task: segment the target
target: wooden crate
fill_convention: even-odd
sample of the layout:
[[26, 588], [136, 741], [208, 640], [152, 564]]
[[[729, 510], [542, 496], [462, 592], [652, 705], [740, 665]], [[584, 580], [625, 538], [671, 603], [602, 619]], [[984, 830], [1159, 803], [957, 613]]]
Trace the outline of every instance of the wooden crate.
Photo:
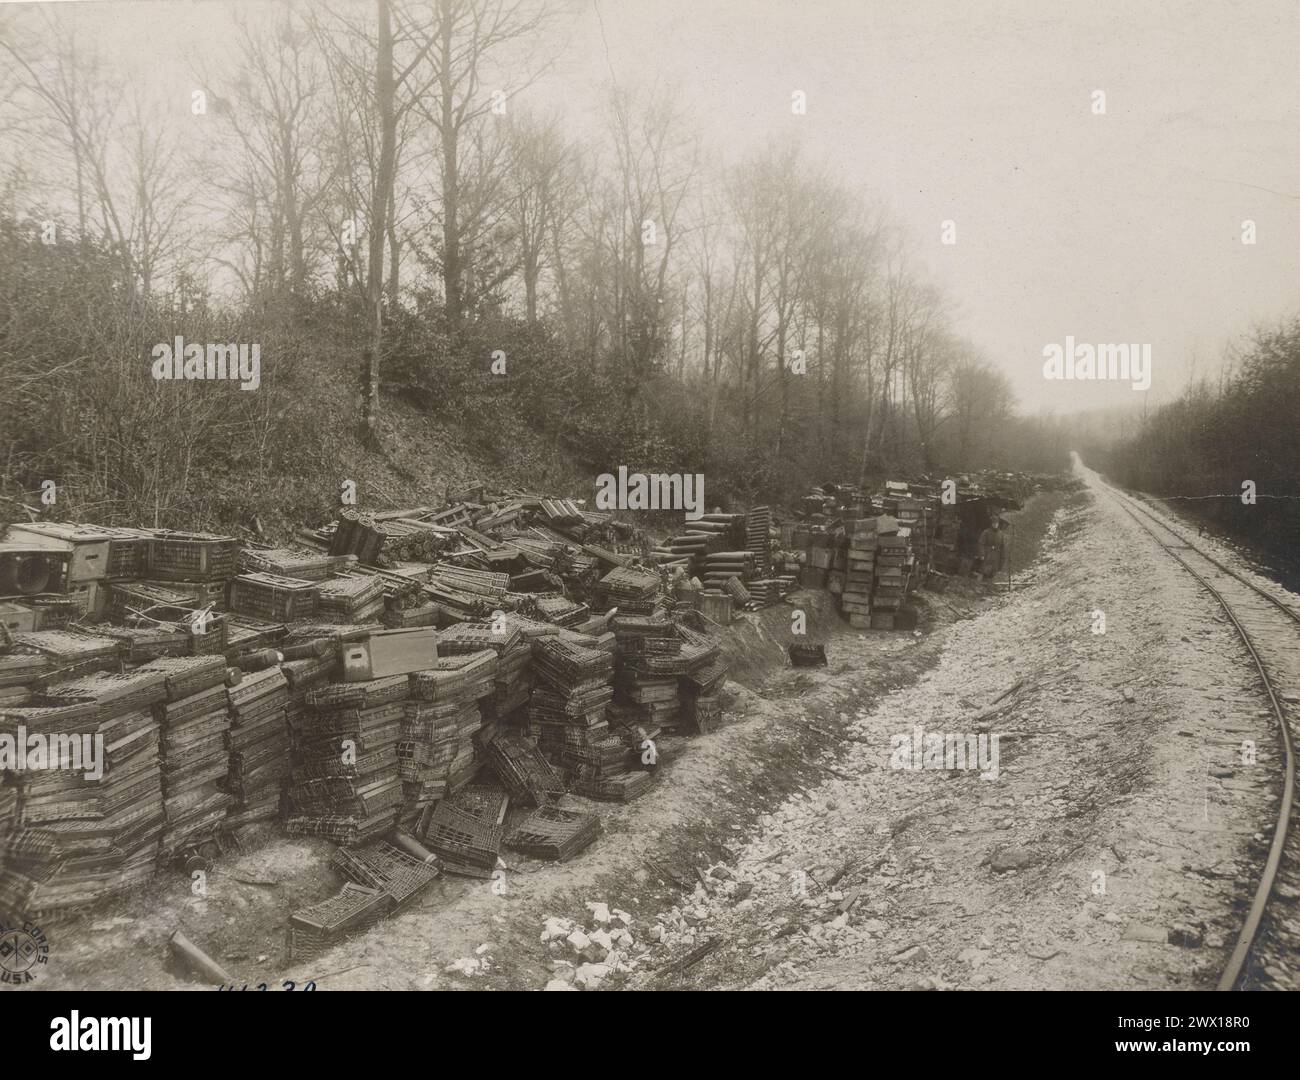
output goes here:
[[69, 583], [99, 580], [107, 576], [110, 544], [108, 537], [100, 530], [71, 523], [47, 522], [32, 522], [11, 524], [9, 531], [11, 538], [19, 541], [51, 546], [69, 554], [67, 577]]
[[230, 609], [235, 612], [273, 621], [289, 622], [314, 616], [318, 602], [318, 588], [316, 583], [267, 573], [248, 573], [235, 576], [230, 588]]
[[239, 542], [231, 537], [208, 534], [158, 530], [150, 546], [148, 572], [151, 577], [169, 580], [183, 580], [188, 581], [227, 577], [235, 574]]
[[429, 627], [372, 632], [365, 641], [346, 644], [343, 649], [344, 680], [349, 683], [433, 669], [438, 659], [438, 631]]
[[150, 585], [184, 595], [188, 598], [188, 603], [199, 609], [210, 607], [222, 611], [227, 605], [227, 589], [225, 580], [200, 581], [166, 580], [167, 581], [145, 581], [141, 584]]
[[30, 607], [18, 602], [0, 602], [0, 625], [12, 632], [30, 632], [36, 630], [36, 612]]
[[731, 596], [724, 593], [716, 593], [705, 591], [700, 594], [699, 599], [698, 610], [704, 617], [721, 626], [729, 626], [732, 620], [732, 611], [733, 601]]
[[109, 590], [106, 582], [97, 580], [70, 584], [66, 591], [67, 598], [73, 601], [77, 608], [85, 618], [92, 621], [106, 617], [109, 604]]
[[111, 527], [97, 526], [98, 531], [107, 536], [109, 544], [107, 575], [110, 579], [131, 578], [141, 578], [146, 574], [149, 563], [150, 550], [153, 542], [152, 530], [126, 527]]
[[153, 620], [172, 620], [182, 618], [189, 610], [189, 599], [185, 594], [166, 587], [140, 582], [112, 582], [106, 587], [109, 593], [108, 608], [115, 621], [132, 622], [133, 613], [142, 614]]
[[815, 566], [807, 567], [800, 569], [799, 582], [801, 587], [819, 589], [825, 588], [828, 571]]
[[40, 542], [15, 540], [0, 542], [0, 596], [11, 598], [63, 591], [67, 581], [67, 567], [71, 554], [70, 545], [47, 541]]

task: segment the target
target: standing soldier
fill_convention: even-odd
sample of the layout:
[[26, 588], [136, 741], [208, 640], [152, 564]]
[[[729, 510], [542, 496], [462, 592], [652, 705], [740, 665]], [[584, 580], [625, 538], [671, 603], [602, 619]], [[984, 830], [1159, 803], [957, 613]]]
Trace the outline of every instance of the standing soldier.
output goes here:
[[999, 514], [979, 536], [980, 564], [980, 573], [986, 582], [990, 582], [1006, 567], [1007, 551], [1006, 519]]

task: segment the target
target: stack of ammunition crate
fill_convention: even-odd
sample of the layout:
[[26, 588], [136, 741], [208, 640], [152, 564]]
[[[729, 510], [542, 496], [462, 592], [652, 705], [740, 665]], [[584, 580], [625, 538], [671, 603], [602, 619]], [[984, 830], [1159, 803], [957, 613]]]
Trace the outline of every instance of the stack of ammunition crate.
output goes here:
[[227, 690], [232, 721], [227, 738], [230, 754], [230, 774], [226, 786], [234, 801], [229, 817], [230, 823], [239, 825], [274, 818], [279, 814], [283, 785], [290, 772], [290, 734], [289, 715], [291, 696], [289, 681], [279, 665], [242, 677], [240, 683]]
[[746, 517], [746, 549], [754, 554], [758, 571], [766, 573], [770, 565], [772, 514], [769, 506], [758, 506], [751, 509]]
[[569, 779], [571, 789], [577, 794], [598, 800], [628, 802], [645, 793], [651, 785], [652, 775], [639, 767], [640, 759], [638, 751], [618, 734], [608, 733], [598, 738], [590, 738], [584, 745], [567, 749], [562, 762]]
[[795, 588], [796, 578], [792, 575], [781, 575], [779, 576], [750, 581], [746, 587], [751, 597], [751, 606], [760, 608], [771, 606], [779, 602]]
[[758, 569], [758, 557], [755, 552], [747, 550], [714, 552], [705, 556], [703, 563], [703, 572], [701, 580], [706, 588], [715, 590], [725, 588], [728, 582], [734, 579], [738, 579], [743, 582], [755, 576]]
[[291, 833], [323, 836], [349, 846], [380, 836], [394, 826], [403, 798], [397, 751], [410, 685], [406, 675], [395, 675], [361, 682], [335, 683], [307, 692], [305, 710], [297, 719], [295, 758], [289, 795], [293, 813], [286, 826]]
[[552, 596], [542, 595], [535, 598], [535, 611], [537, 616], [554, 625], [569, 627], [574, 627], [586, 621], [590, 616], [590, 609], [586, 604], [573, 602], [561, 596]]
[[167, 860], [217, 835], [223, 828], [232, 799], [225, 785], [229, 772], [229, 752], [227, 741], [230, 719], [225, 662], [221, 657], [176, 658], [161, 657], [150, 662], [147, 669], [161, 672], [165, 677], [166, 699], [156, 710], [162, 720], [162, 780], [168, 826], [162, 837], [162, 858]]
[[870, 628], [871, 600], [876, 561], [878, 539], [876, 518], [861, 518], [851, 524], [852, 532], [848, 538], [847, 561], [840, 604], [842, 611], [846, 613], [851, 626], [862, 629]]
[[659, 604], [660, 578], [654, 571], [634, 567], [620, 568], [612, 570], [601, 578], [597, 589], [598, 609], [603, 612], [615, 607], [621, 612], [631, 614], [652, 614]]
[[144, 663], [157, 657], [180, 656], [190, 651], [191, 634], [178, 623], [162, 623], [143, 626], [120, 627], [107, 624], [96, 625], [97, 636], [113, 638], [122, 644], [125, 660], [133, 664]]
[[915, 558], [917, 565], [924, 569], [929, 565], [929, 534], [932, 528], [934, 512], [923, 499], [910, 494], [900, 494], [884, 498], [885, 513], [895, 515], [901, 528], [909, 529], [911, 541], [911, 553]]
[[683, 643], [681, 652], [686, 670], [679, 680], [679, 691], [682, 702], [681, 726], [694, 733], [705, 734], [716, 727], [721, 717], [720, 693], [727, 676], [727, 664], [721, 657], [721, 643], [710, 634], [679, 621], [675, 629]]
[[475, 738], [484, 723], [480, 702], [494, 693], [500, 663], [494, 650], [484, 650], [440, 656], [431, 670], [410, 674], [411, 699], [406, 703], [398, 753], [404, 789], [404, 816], [423, 816], [434, 802], [455, 793], [471, 782], [478, 765]]
[[700, 572], [712, 556], [719, 554], [731, 554], [724, 549], [737, 547], [745, 543], [744, 514], [706, 514], [700, 520], [688, 521], [684, 532], [669, 538], [649, 552], [662, 565], [681, 565], [692, 573]]
[[[0, 786], [0, 910], [8, 917], [25, 917], [30, 910], [30, 898], [62, 857], [58, 838], [53, 830], [44, 828], [30, 828], [20, 824], [18, 814], [19, 792], [15, 784]], [[96, 834], [97, 822], [88, 822], [82, 832], [88, 845], [103, 847], [105, 840]]]
[[870, 624], [873, 629], [895, 629], [895, 615], [904, 603], [914, 565], [914, 557], [911, 551], [910, 529], [897, 524], [896, 518], [883, 517], [878, 520], [876, 567], [876, 582], [873, 594]]
[[333, 556], [352, 554], [363, 564], [389, 566], [404, 560], [434, 560], [444, 551], [448, 543], [448, 534], [443, 530], [419, 521], [389, 518], [385, 520], [351, 509], [342, 510], [330, 538], [329, 554]]
[[317, 610], [321, 618], [334, 619], [343, 623], [355, 623], [366, 622], [383, 614], [385, 610], [385, 592], [382, 580], [376, 576], [346, 575], [327, 578], [319, 582]]
[[624, 726], [657, 727], [674, 723], [680, 711], [679, 668], [684, 669], [680, 656], [682, 643], [671, 620], [665, 616], [645, 618], [619, 616], [613, 621], [617, 640], [617, 661], [615, 679], [617, 716]]
[[199, 581], [161, 580], [146, 580], [138, 582], [138, 585], [148, 588], [162, 589], [173, 595], [180, 595], [182, 604], [187, 609], [224, 611], [227, 606], [227, 579], [212, 579]]
[[606, 708], [615, 694], [610, 685], [614, 666], [614, 655], [559, 637], [543, 637], [532, 642], [535, 683], [529, 702], [529, 733], [549, 760], [558, 766], [569, 748], [581, 748], [608, 732]]
[[[532, 649], [519, 627], [533, 621], [499, 613], [486, 623], [458, 624], [444, 629], [439, 636], [439, 651], [448, 656], [475, 656], [488, 674], [487, 681], [476, 683], [475, 697], [482, 723], [511, 722], [522, 728], [526, 718], [519, 713], [531, 698]], [[478, 760], [471, 746], [461, 746], [449, 772], [449, 786], [453, 793], [469, 780]], [[492, 654], [491, 663], [481, 660], [484, 653]]]
[[616, 735], [583, 751], [570, 753], [565, 762], [573, 778], [574, 790], [593, 798], [626, 801], [643, 793], [649, 786], [649, 776], [640, 770], [640, 746], [646, 732], [657, 732], [664, 726], [676, 723], [681, 705], [678, 671], [684, 671], [690, 658], [683, 655], [682, 640], [672, 619], [661, 615], [650, 618], [623, 615], [612, 620], [616, 638], [615, 703], [609, 712], [616, 725]]
[[533, 686], [532, 669], [532, 653], [530, 641], [520, 636], [515, 643], [500, 654], [493, 683], [493, 692], [482, 704], [486, 715], [489, 719], [521, 727], [526, 725], [526, 710]]
[[47, 856], [26, 867], [18, 880], [7, 882], [6, 891], [16, 893], [16, 909], [30, 915], [78, 907], [142, 884], [156, 871], [159, 838], [165, 825], [156, 709], [166, 698], [166, 678], [161, 672], [138, 671], [127, 674], [93, 673], [59, 684], [26, 706], [5, 712], [5, 729], [21, 727], [28, 734], [91, 736], [102, 737], [101, 777], [88, 777], [92, 762], [77, 760], [82, 746], [58, 748], [63, 768], [27, 770], [19, 774], [19, 816], [25, 827], [49, 834]]
[[481, 596], [494, 605], [498, 605], [507, 592], [509, 581], [509, 574], [474, 570], [446, 564], [435, 567], [430, 577], [430, 584], [447, 590]]
[[[806, 531], [806, 560], [800, 572], [799, 583], [802, 588], [827, 588], [830, 573], [835, 567], [839, 534], [822, 527], [816, 527]], [[791, 538], [793, 544], [794, 538], [793, 534]]]

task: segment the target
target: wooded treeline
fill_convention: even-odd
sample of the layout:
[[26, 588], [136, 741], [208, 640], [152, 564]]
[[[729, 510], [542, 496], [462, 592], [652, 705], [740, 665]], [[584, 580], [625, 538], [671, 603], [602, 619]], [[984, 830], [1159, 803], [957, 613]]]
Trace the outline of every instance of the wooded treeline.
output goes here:
[[[1300, 533], [1300, 318], [1260, 330], [1230, 350], [1220, 375], [1190, 384], [1179, 399], [1153, 411], [1131, 436], [1099, 451], [1098, 457], [1109, 475], [1125, 485], [1170, 499], [1175, 509], [1202, 517], [1289, 562], [1293, 571], [1300, 569], [1296, 538]], [[1244, 483], [1253, 483], [1254, 502], [1243, 502]]]
[[[247, 5], [220, 42], [196, 42], [193, 81], [144, 88], [99, 52], [75, 10], [0, 12], [0, 304], [0, 361], [16, 419], [6, 437], [6, 478], [23, 490], [54, 474], [90, 507], [194, 509], [196, 484], [215, 469], [247, 475], [249, 493], [313, 466], [328, 471], [331, 438], [385, 453], [385, 410], [396, 398], [509, 438], [520, 423], [543, 432], [592, 469], [704, 470], [712, 493], [780, 500], [817, 479], [876, 480], [893, 471], [1064, 467], [1067, 444], [1058, 424], [1017, 418], [1008, 379], [955, 330], [951, 302], [927, 278], [906, 232], [870, 194], [871, 177], [837, 177], [790, 140], [725, 159], [702, 148], [679, 93], [661, 86], [605, 85], [595, 122], [545, 108], [548, 59], [563, 54], [572, 9], [540, 0], [337, 0], [328, 3]], [[263, 389], [154, 383], [148, 350], [180, 333], [189, 341], [260, 341]], [[237, 516], [237, 504], [203, 511]]]

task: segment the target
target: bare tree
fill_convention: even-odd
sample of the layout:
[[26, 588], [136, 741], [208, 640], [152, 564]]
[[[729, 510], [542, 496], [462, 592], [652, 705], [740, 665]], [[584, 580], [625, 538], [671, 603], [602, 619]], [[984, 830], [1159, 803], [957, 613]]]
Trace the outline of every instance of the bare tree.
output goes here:
[[959, 456], [964, 464], [975, 460], [982, 444], [987, 445], [993, 429], [1010, 415], [1014, 400], [1009, 381], [1004, 374], [973, 354], [965, 356], [954, 365], [949, 381], [949, 403], [956, 429]]
[[765, 167], [762, 157], [752, 156], [731, 171], [727, 180], [729, 208], [737, 233], [735, 241], [741, 288], [738, 318], [742, 320], [743, 334], [739, 344], [739, 376], [742, 432], [748, 435], [754, 423], [762, 366], [768, 296], [766, 286], [773, 257], [774, 237], [768, 225], [771, 212], [771, 185], [755, 182]]
[[131, 189], [129, 208], [130, 232], [129, 243], [143, 298], [149, 298], [159, 275], [189, 243], [182, 227], [187, 219], [186, 211], [193, 193], [185, 167], [173, 140], [156, 117], [150, 117], [137, 99], [133, 108], [128, 136], [127, 159]]
[[[123, 110], [123, 81], [108, 69], [94, 49], [82, 44], [72, 26], [48, 17], [37, 46], [16, 44], [11, 36], [0, 40], [0, 47], [15, 60], [16, 87], [34, 107], [35, 121], [25, 125], [26, 134], [38, 136], [26, 144], [37, 162], [63, 172], [42, 146], [52, 146], [70, 167], [72, 200], [75, 204], [79, 242], [100, 241], [113, 253], [121, 283], [130, 297], [149, 298], [160, 274], [177, 255], [181, 245], [184, 210], [192, 194], [172, 136], [156, 116], [144, 107], [138, 92]], [[39, 196], [46, 205], [58, 205], [59, 193], [46, 187]]]
[[432, 0], [432, 22], [416, 29], [432, 73], [428, 94], [417, 97], [420, 113], [436, 133], [440, 147], [441, 240], [440, 261], [448, 323], [454, 331], [461, 326], [465, 313], [465, 276], [470, 257], [466, 250], [466, 233], [482, 232], [485, 200], [470, 198], [468, 188], [484, 186], [484, 172], [489, 166], [480, 151], [491, 142], [474, 133], [486, 117], [535, 79], [541, 67], [524, 62], [518, 66], [519, 78], [509, 79], [502, 73], [501, 84], [485, 95], [483, 87], [489, 66], [512, 50], [517, 52], [548, 24], [552, 12], [542, 0]]
[[917, 329], [908, 345], [906, 364], [908, 387], [912, 400], [914, 418], [923, 464], [927, 471], [934, 467], [934, 439], [939, 428], [948, 418], [944, 412], [944, 393], [949, 373], [961, 354], [962, 344], [941, 326], [937, 295], [930, 309], [931, 317]]
[[[111, 187], [108, 180], [108, 155], [121, 87], [94, 52], [83, 48], [72, 28], [57, 17], [46, 14], [42, 32], [21, 45], [9, 36], [0, 38], [0, 45], [16, 64], [20, 88], [41, 109], [44, 122], [52, 136], [50, 142], [65, 151], [71, 162], [79, 241], [83, 243], [92, 238], [90, 222], [98, 198], [102, 222], [109, 226], [106, 240], [119, 245], [127, 235], [111, 203]], [[41, 59], [39, 44], [53, 51]], [[124, 267], [129, 278], [129, 264]]]
[[376, 0], [373, 38], [366, 26], [334, 12], [312, 22], [312, 29], [325, 54], [336, 103], [334, 145], [344, 179], [341, 196], [336, 188], [336, 202], [355, 211], [365, 207], [366, 259], [360, 262], [360, 241], [352, 215], [351, 245], [337, 239], [336, 256], [346, 278], [348, 269], [366, 309], [367, 333], [362, 352], [362, 389], [361, 436], [368, 446], [376, 446], [381, 360], [384, 340], [385, 242], [391, 243], [390, 275], [396, 283], [399, 254], [395, 215], [397, 171], [405, 120], [432, 82], [422, 69], [434, 45], [390, 0]]
[[507, 129], [516, 186], [508, 211], [518, 247], [518, 263], [524, 289], [525, 317], [530, 326], [538, 320], [539, 287], [543, 273], [554, 268], [558, 253], [553, 237], [567, 215], [572, 180], [571, 153], [555, 118], [540, 120], [528, 114], [511, 117]]
[[245, 228], [258, 227], [259, 234], [231, 237], [237, 243], [258, 249], [258, 271], [250, 277], [258, 287], [304, 297], [318, 255], [326, 248], [319, 235], [313, 235], [317, 209], [330, 184], [330, 166], [321, 152], [327, 115], [323, 92], [328, 82], [311, 31], [291, 6], [267, 26], [238, 19], [235, 39], [240, 63], [232, 79], [204, 78], [212, 92], [214, 114], [239, 147], [243, 164], [231, 177], [225, 145], [218, 147], [219, 160], [208, 170], [212, 181], [224, 194]]
[[635, 396], [663, 352], [667, 330], [668, 276], [683, 219], [683, 207], [696, 172], [697, 156], [693, 141], [684, 133], [685, 119], [672, 95], [659, 91], [639, 105], [630, 93], [613, 86], [607, 99], [609, 134], [614, 153], [617, 219], [610, 217], [609, 224], [618, 234], [612, 245], [617, 283], [614, 327], [617, 347], [625, 374], [625, 388], [629, 396]]

